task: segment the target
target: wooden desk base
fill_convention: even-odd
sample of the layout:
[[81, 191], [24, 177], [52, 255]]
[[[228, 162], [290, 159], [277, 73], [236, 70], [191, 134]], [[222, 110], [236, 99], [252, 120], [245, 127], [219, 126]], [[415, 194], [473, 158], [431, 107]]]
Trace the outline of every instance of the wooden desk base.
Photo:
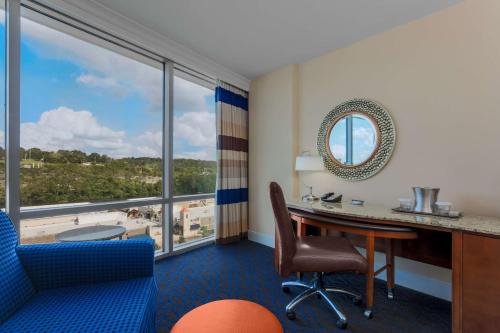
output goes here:
[[[500, 322], [500, 257], [500, 235], [493, 232], [489, 234], [461, 230], [455, 228], [400, 221], [377, 219], [362, 216], [344, 215], [340, 213], [315, 212], [308, 209], [290, 207], [291, 219], [297, 222], [297, 235], [304, 236], [308, 225], [321, 229], [321, 235], [327, 235], [329, 230], [335, 230], [349, 238], [355, 246], [364, 246], [367, 251], [367, 258], [370, 263], [374, 262], [374, 250], [386, 251], [387, 280], [389, 288], [394, 285], [394, 255], [438, 266], [452, 269], [452, 329], [454, 333], [498, 332], [498, 322]], [[405, 239], [389, 233], [384, 235], [377, 231], [362, 230], [360, 222], [372, 226], [395, 226], [411, 228], [416, 231], [416, 235], [410, 235]], [[373, 272], [373, 265], [367, 276], [366, 297], [368, 306], [373, 306], [373, 279], [378, 272]], [[340, 218], [348, 221], [342, 226], [334, 223], [342, 224]], [[348, 228], [351, 221], [356, 228]], [[497, 221], [494, 217], [490, 223]], [[492, 224], [493, 230], [496, 224]]]

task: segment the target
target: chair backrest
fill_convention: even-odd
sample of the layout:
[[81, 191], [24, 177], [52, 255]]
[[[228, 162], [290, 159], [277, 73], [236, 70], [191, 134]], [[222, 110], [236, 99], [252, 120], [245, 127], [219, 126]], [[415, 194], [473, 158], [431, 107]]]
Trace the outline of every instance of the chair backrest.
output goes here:
[[296, 241], [295, 236], [291, 222], [289, 213], [281, 187], [275, 182], [271, 182], [269, 188], [271, 201], [275, 218], [275, 224], [277, 241], [276, 244], [278, 252], [278, 257], [277, 268], [281, 276], [288, 276], [292, 271], [292, 259], [296, 252]]
[[15, 229], [9, 217], [4, 212], [0, 211], [0, 301], [0, 324], [3, 322], [29, 299], [34, 295], [35, 291], [32, 283], [24, 269], [16, 253], [16, 248], [18, 241]]

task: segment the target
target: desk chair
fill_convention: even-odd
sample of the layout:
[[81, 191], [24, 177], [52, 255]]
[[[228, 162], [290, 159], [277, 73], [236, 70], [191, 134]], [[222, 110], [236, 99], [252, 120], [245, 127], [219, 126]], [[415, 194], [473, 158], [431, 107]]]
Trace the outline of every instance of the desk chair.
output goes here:
[[302, 301], [314, 295], [324, 299], [331, 309], [340, 317], [336, 323], [337, 327], [343, 329], [347, 327], [347, 319], [345, 315], [329, 296], [327, 292], [336, 293], [342, 293], [352, 296], [355, 304], [361, 304], [361, 297], [349, 291], [324, 287], [324, 273], [344, 272], [348, 271], [364, 273], [368, 270], [367, 260], [357, 252], [348, 239], [332, 236], [313, 237], [309, 236], [296, 238], [290, 220], [290, 214], [287, 208], [281, 187], [275, 182], [270, 183], [270, 196], [275, 218], [278, 253], [277, 268], [280, 276], [287, 277], [293, 272], [314, 272], [314, 278], [309, 284], [301, 281], [288, 281], [282, 283], [282, 290], [287, 293], [290, 291], [289, 287], [298, 287], [306, 289], [293, 299], [286, 307], [287, 317], [291, 320], [295, 319], [296, 315], [293, 309]]

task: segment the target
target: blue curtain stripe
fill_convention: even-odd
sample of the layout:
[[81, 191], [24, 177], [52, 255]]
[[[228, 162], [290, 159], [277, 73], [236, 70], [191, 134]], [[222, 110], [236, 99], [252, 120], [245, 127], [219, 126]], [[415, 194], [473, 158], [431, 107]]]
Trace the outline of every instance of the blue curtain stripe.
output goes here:
[[216, 196], [217, 200], [217, 205], [233, 204], [234, 203], [244, 202], [248, 201], [248, 188], [240, 188], [238, 189], [233, 189], [217, 190]]
[[230, 91], [219, 86], [216, 89], [215, 94], [215, 98], [216, 102], [221, 102], [235, 106], [240, 108], [246, 111], [248, 111], [248, 99], [245, 97], [236, 93]]

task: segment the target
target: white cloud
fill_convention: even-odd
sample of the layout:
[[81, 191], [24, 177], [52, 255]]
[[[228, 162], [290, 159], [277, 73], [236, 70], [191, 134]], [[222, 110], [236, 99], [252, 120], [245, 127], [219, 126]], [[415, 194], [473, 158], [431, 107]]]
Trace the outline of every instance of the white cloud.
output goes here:
[[77, 82], [93, 86], [100, 87], [114, 87], [118, 86], [118, 84], [115, 79], [111, 78], [108, 78], [98, 77], [94, 75], [88, 74], [84, 75], [82, 74], [77, 78]]
[[45, 26], [22, 17], [22, 34], [36, 42], [28, 44], [43, 57], [69, 61], [84, 67], [89, 73], [98, 73], [98, 76], [88, 73], [83, 76], [83, 83], [101, 84], [105, 84], [109, 87], [114, 88], [113, 82], [122, 86], [129, 86], [133, 88], [127, 92], [138, 92], [148, 100], [154, 110], [160, 111], [162, 104], [163, 75], [161, 69], [155, 68], [115, 52]]
[[160, 157], [162, 156], [162, 142], [163, 138], [162, 131], [147, 131], [133, 140], [137, 156]]
[[370, 148], [375, 146], [375, 130], [372, 128], [369, 129], [364, 127], [355, 127], [353, 131], [353, 139], [355, 139], [357, 143], [358, 142], [362, 143], [363, 146], [366, 146]]
[[361, 163], [365, 161], [370, 157], [373, 152], [375, 148], [376, 142], [376, 134], [373, 128], [360, 127], [356, 127], [353, 131], [354, 149], [353, 163], [356, 164]]
[[[22, 31], [24, 38], [28, 38], [30, 47], [42, 57], [72, 62], [85, 69], [76, 79], [78, 83], [101, 90], [107, 89], [116, 95], [122, 97], [132, 93], [144, 96], [150, 103], [149, 110], [161, 111], [163, 96], [163, 75], [160, 69], [147, 65], [105, 48], [61, 32], [22, 17]], [[83, 151], [104, 153], [114, 157], [129, 156], [162, 156], [162, 132], [147, 131], [136, 137], [130, 137], [125, 131], [115, 131], [99, 124], [96, 118], [89, 111], [75, 111], [69, 107], [61, 107], [41, 113], [39, 122], [22, 124], [22, 147], [38, 147], [45, 150], [78, 149]], [[176, 147], [191, 146], [188, 151], [200, 147], [206, 150], [195, 152], [185, 152], [186, 156], [209, 156], [214, 159], [216, 137], [215, 126], [215, 114], [208, 112], [206, 98], [214, 94], [213, 90], [198, 85], [179, 77], [175, 77], [174, 92], [175, 127], [174, 132]], [[94, 134], [100, 131], [107, 134], [95, 139]]]
[[213, 97], [214, 91], [207, 88], [184, 79], [179, 77], [174, 77], [174, 108], [176, 111], [187, 112], [204, 112], [208, 111], [207, 106], [205, 100], [208, 97]]
[[193, 146], [206, 147], [215, 147], [216, 139], [215, 114], [204, 111], [205, 112], [188, 112], [174, 118], [174, 139], [183, 141]]
[[88, 111], [75, 111], [66, 107], [59, 107], [59, 108], [43, 112], [39, 120], [35, 123], [30, 122], [21, 124], [21, 147], [28, 148], [36, 147], [45, 150], [55, 151], [61, 149], [71, 150], [76, 149], [89, 152], [111, 152], [123, 150], [126, 146], [125, 139], [125, 132], [113, 130], [98, 123], [97, 119]]
[[[80, 150], [88, 153], [95, 152], [117, 158], [130, 156], [141, 157], [162, 157], [162, 131], [147, 131], [138, 136], [128, 136], [125, 131], [114, 130], [102, 125], [88, 110], [76, 111], [66, 107], [62, 106], [55, 109], [43, 112], [38, 122], [21, 123], [21, 148], [38, 148], [49, 151], [66, 150]], [[207, 112], [191, 112], [175, 118], [176, 130], [174, 134], [175, 141], [174, 146], [180, 147], [185, 143], [202, 149], [195, 151], [186, 151], [174, 154], [176, 158], [188, 158], [210, 160], [215, 160], [215, 143], [216, 139], [215, 126], [206, 124], [213, 124], [215, 120], [215, 115]], [[0, 140], [4, 133], [0, 132]]]
[[119, 83], [116, 79], [109, 77], [101, 77], [91, 74], [83, 74], [78, 76], [76, 80], [77, 82], [91, 87], [103, 89], [110, 89], [115, 96], [119, 97], [123, 97], [130, 93], [132, 90], [123, 84]]
[[329, 145], [333, 156], [338, 160], [342, 162], [345, 162], [346, 158], [346, 146], [342, 144], [338, 144], [336, 143], [332, 145]]
[[21, 123], [21, 148], [38, 148], [49, 151], [66, 150], [80, 150], [89, 153], [95, 152], [117, 158], [130, 156], [141, 157], [160, 157], [162, 150], [162, 135], [161, 131], [156, 132], [148, 131], [137, 137], [130, 137], [123, 131], [114, 130], [102, 125], [89, 111], [75, 111], [69, 108], [61, 106], [59, 108], [43, 112], [38, 122]]

